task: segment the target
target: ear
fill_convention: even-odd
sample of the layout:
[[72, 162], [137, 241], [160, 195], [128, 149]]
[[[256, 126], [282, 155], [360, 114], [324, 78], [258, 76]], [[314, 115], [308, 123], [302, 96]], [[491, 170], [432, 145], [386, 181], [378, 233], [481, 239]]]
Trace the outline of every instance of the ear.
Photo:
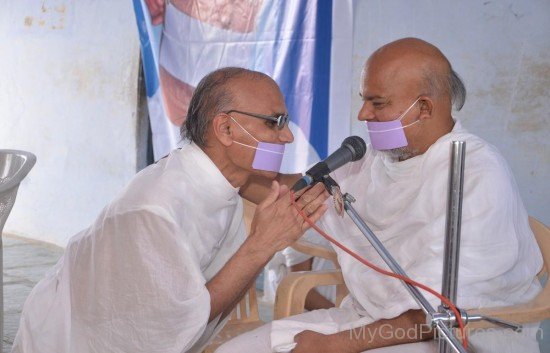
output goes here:
[[213, 118], [212, 123], [212, 130], [215, 137], [219, 140], [222, 145], [226, 146], [230, 146], [233, 141], [232, 126], [230, 121], [230, 117], [224, 113], [219, 113]]
[[421, 96], [418, 102], [419, 104], [420, 109], [420, 113], [419, 120], [427, 119], [431, 119], [433, 116], [434, 103], [432, 99], [430, 97], [426, 96]]

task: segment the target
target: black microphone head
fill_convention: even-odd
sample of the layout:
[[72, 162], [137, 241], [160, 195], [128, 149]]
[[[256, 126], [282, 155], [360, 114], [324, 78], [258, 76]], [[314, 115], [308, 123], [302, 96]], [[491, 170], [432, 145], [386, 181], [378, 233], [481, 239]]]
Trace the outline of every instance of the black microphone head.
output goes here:
[[314, 179], [314, 181], [319, 181], [325, 176], [349, 162], [358, 160], [362, 158], [366, 152], [366, 145], [362, 138], [356, 136], [352, 136], [345, 139], [340, 147], [324, 160], [316, 164], [305, 173]]
[[366, 151], [366, 144], [364, 140], [360, 137], [358, 136], [352, 136], [348, 137], [343, 141], [341, 146], [347, 148], [351, 151], [352, 155], [352, 161], [356, 161], [360, 159], [365, 155]]

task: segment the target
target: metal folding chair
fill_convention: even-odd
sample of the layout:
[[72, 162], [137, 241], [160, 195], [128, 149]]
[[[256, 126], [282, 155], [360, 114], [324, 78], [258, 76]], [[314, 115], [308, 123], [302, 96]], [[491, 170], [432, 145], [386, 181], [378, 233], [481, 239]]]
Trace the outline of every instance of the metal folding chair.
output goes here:
[[3, 255], [2, 234], [3, 228], [14, 204], [18, 188], [21, 181], [25, 178], [36, 162], [36, 157], [32, 153], [16, 150], [0, 150], [0, 279], [2, 286], [0, 293], [0, 353], [3, 349], [4, 327], [3, 288]]

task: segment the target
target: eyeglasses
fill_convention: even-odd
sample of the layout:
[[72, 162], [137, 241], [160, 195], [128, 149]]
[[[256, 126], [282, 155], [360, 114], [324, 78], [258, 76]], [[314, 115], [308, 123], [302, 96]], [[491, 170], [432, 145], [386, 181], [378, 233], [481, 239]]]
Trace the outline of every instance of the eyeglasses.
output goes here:
[[246, 115], [253, 117], [262, 119], [275, 122], [278, 129], [278, 130], [282, 130], [289, 120], [289, 115], [287, 114], [280, 114], [271, 116], [267, 115], [252, 113], [235, 110], [230, 110], [224, 113], [229, 114], [233, 112], [234, 112]]

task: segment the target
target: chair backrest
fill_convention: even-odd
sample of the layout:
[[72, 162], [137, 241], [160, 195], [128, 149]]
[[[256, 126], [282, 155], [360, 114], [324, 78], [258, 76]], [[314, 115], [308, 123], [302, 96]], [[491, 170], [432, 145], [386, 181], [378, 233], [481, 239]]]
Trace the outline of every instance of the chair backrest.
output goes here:
[[36, 158], [32, 153], [16, 150], [0, 150], [0, 236], [8, 216], [14, 204], [18, 186], [35, 164]]
[[[232, 311], [228, 324], [238, 324], [258, 321], [260, 320], [259, 315], [255, 283], [253, 283], [246, 294]], [[247, 231], [247, 235], [249, 233], [256, 206], [256, 205], [244, 199], [243, 200], [243, 204], [244, 220]]]
[[313, 256], [322, 258], [331, 261], [336, 269], [340, 269], [340, 265], [338, 261], [337, 254], [331, 247], [325, 247], [309, 242], [305, 240], [300, 239], [292, 245], [292, 248], [300, 252]]
[[255, 283], [249, 289], [247, 293], [241, 300], [233, 310], [230, 317], [228, 324], [237, 324], [242, 323], [255, 322], [260, 320], [259, 315]]
[[[500, 318], [507, 321], [519, 324], [543, 321], [550, 318], [550, 280], [548, 280], [540, 293], [533, 299], [529, 302], [506, 307], [501, 307], [487, 308], [471, 310], [471, 314], [480, 314]], [[543, 266], [537, 277], [541, 279], [547, 274], [549, 274], [550, 266], [550, 229], [544, 224], [532, 217], [529, 217], [529, 224], [534, 234], [543, 257]], [[485, 328], [493, 325], [482, 320], [482, 322], [469, 323], [468, 326], [472, 328]]]
[[550, 228], [549, 228], [541, 222], [536, 219], [532, 217], [529, 217], [529, 223], [532, 230], [534, 234], [542, 254], [543, 260], [543, 266], [541, 270], [538, 275], [539, 279], [542, 279], [545, 275], [549, 273], [550, 255]]

